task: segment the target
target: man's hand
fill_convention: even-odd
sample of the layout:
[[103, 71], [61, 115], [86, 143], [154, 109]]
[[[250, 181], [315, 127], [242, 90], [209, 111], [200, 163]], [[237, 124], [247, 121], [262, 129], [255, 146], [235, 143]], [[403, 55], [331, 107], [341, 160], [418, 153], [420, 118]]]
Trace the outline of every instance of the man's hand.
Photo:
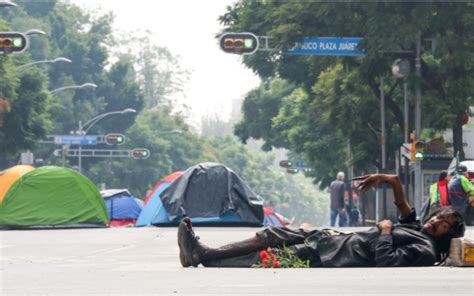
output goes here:
[[354, 181], [354, 185], [359, 191], [364, 192], [371, 188], [376, 186], [381, 183], [387, 181], [387, 175], [381, 174], [370, 174], [372, 175], [367, 175], [353, 178], [352, 180]]
[[380, 230], [382, 235], [387, 235], [391, 234], [391, 232], [393, 228], [393, 223], [389, 220], [382, 220], [377, 226]]

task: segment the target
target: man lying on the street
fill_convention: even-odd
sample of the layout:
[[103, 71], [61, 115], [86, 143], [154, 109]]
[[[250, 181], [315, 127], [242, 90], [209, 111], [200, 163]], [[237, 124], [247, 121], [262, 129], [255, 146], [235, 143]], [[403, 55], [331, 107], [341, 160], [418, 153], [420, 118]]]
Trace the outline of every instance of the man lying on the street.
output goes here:
[[201, 243], [195, 235], [189, 218], [184, 218], [178, 228], [178, 243], [180, 251], [179, 257], [183, 267], [203, 265], [207, 267], [250, 267], [260, 261], [259, 252], [269, 247], [274, 248], [286, 247], [301, 260], [309, 260], [309, 267], [388, 267], [411, 266], [430, 266], [443, 260], [448, 254], [451, 239], [464, 236], [465, 225], [462, 215], [452, 208], [442, 208], [433, 213], [423, 226], [416, 218], [416, 213], [406, 200], [401, 183], [396, 175], [375, 174], [354, 178], [358, 189], [363, 192], [385, 181], [393, 187], [395, 204], [400, 212], [399, 223], [395, 225], [389, 220], [383, 220], [378, 225], [367, 230], [353, 233], [343, 233], [328, 229], [319, 230], [297, 229], [292, 229], [284, 227], [270, 227], [258, 232], [252, 238], [217, 248], [211, 248]]

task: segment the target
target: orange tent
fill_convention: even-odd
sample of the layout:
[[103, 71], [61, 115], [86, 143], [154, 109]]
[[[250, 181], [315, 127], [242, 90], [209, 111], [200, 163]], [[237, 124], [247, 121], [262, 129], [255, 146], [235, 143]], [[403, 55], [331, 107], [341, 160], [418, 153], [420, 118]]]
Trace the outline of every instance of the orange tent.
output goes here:
[[4, 197], [8, 191], [11, 186], [20, 178], [25, 174], [35, 169], [35, 168], [29, 165], [18, 165], [16, 166], [15, 166], [0, 172], [0, 203], [2, 202]]

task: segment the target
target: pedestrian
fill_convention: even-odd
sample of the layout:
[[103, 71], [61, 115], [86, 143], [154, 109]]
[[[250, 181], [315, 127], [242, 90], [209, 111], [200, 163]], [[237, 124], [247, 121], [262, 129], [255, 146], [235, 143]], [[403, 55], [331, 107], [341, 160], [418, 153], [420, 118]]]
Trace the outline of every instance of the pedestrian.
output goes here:
[[455, 175], [451, 179], [448, 184], [449, 201], [453, 208], [459, 211], [463, 216], [466, 220], [467, 215], [467, 211], [470, 203], [470, 196], [474, 196], [474, 187], [471, 183], [467, 177], [467, 168], [464, 164], [460, 164], [457, 169]]
[[433, 213], [437, 209], [441, 207], [445, 207], [450, 205], [450, 202], [448, 196], [447, 176], [447, 172], [444, 171], [440, 173], [437, 182], [431, 185], [429, 191], [429, 198], [424, 205], [420, 214], [421, 219], [419, 220], [423, 221]]
[[350, 225], [351, 227], [355, 227], [359, 226], [360, 212], [357, 206], [357, 205], [354, 204], [352, 207], [352, 209], [350, 211]]
[[336, 178], [330, 185], [330, 223], [331, 227], [334, 227], [336, 223], [336, 219], [339, 215], [339, 227], [347, 226], [347, 221], [348, 219], [344, 201], [345, 187], [344, 178], [345, 176], [343, 172], [338, 172]]
[[319, 230], [315, 229], [292, 229], [285, 227], [270, 227], [258, 232], [253, 238], [216, 248], [211, 248], [201, 243], [195, 235], [189, 218], [184, 218], [179, 226], [178, 233], [179, 258], [183, 267], [203, 265], [209, 267], [250, 267], [259, 262], [259, 252], [268, 248], [278, 248], [287, 247], [293, 255], [302, 260], [309, 260], [309, 267], [383, 267], [412, 266], [428, 266], [433, 265], [447, 256], [452, 238], [464, 236], [465, 227], [463, 218], [458, 211], [450, 207], [441, 208], [423, 225], [416, 219], [417, 215], [415, 211], [406, 200], [401, 183], [397, 175], [374, 174], [353, 179], [359, 182], [357, 189], [363, 192], [384, 182], [392, 186], [394, 193], [395, 204], [400, 212], [399, 224], [395, 225], [390, 220], [382, 220], [377, 226], [365, 231], [349, 233], [343, 233], [328, 229]]

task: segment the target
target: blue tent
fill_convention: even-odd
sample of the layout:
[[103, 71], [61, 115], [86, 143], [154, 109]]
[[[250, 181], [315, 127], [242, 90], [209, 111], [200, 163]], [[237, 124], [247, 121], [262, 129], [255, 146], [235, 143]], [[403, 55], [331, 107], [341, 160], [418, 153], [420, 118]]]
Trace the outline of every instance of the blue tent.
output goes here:
[[124, 189], [110, 189], [101, 191], [101, 194], [104, 199], [109, 217], [111, 226], [121, 226], [130, 224], [134, 224], [136, 220], [141, 212], [143, 207], [143, 201], [132, 196], [128, 190]]
[[183, 175], [167, 182], [160, 181], [153, 191], [137, 221], [135, 226], [158, 225], [178, 225], [184, 216], [188, 216], [194, 224], [207, 225], [236, 225], [261, 226], [264, 218], [262, 207], [263, 200], [257, 195], [231, 170], [223, 165], [214, 163], [203, 163], [194, 166], [185, 171]]
[[170, 223], [167, 213], [159, 196], [166, 188], [168, 188], [171, 182], [161, 182], [152, 192], [146, 204], [142, 210], [134, 226], [142, 226], [153, 225], [163, 223]]

